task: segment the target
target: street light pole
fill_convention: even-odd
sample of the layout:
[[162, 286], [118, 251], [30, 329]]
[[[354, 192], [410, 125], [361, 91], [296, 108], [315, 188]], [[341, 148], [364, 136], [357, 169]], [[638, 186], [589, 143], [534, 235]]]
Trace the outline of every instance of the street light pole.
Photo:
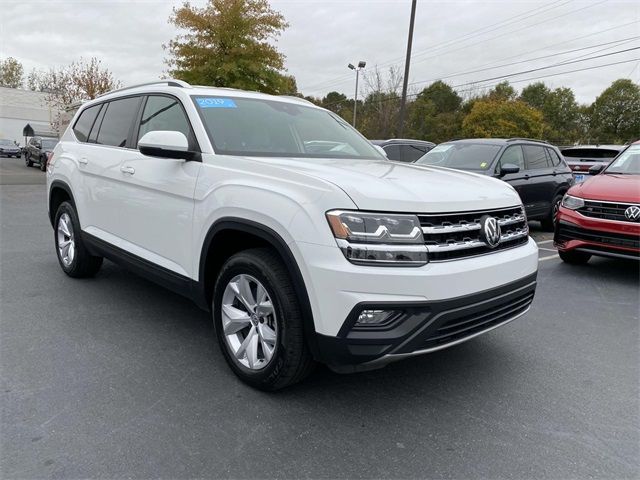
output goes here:
[[356, 127], [357, 109], [358, 90], [359, 72], [362, 68], [363, 70], [367, 63], [363, 61], [359, 61], [357, 68], [353, 64], [349, 64], [348, 67], [356, 72], [356, 77], [354, 101], [353, 120], [352, 124], [354, 128]]
[[403, 132], [407, 93], [410, 64], [415, 17], [417, 0], [412, 0], [412, 4], [409, 29], [408, 40], [403, 81], [403, 86], [400, 110], [398, 132], [398, 137], [402, 137]]

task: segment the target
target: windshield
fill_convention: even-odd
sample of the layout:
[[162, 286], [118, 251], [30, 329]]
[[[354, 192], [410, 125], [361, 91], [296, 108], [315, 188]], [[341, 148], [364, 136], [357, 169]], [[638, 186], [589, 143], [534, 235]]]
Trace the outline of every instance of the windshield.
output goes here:
[[280, 101], [231, 97], [194, 96], [193, 99], [217, 154], [282, 157], [370, 159], [380, 160], [385, 159], [366, 139], [342, 119], [324, 110]]
[[640, 175], [640, 144], [634, 144], [629, 147], [614, 160], [604, 172], [608, 174], [627, 174]]
[[15, 146], [15, 144], [13, 141], [5, 139], [0, 139], [0, 145], [13, 146]]
[[53, 149], [58, 142], [58, 140], [52, 139], [43, 139], [42, 142], [42, 148], [45, 149]]
[[497, 145], [465, 143], [445, 143], [435, 147], [415, 162], [418, 164], [432, 165], [465, 170], [487, 170], [501, 147]]

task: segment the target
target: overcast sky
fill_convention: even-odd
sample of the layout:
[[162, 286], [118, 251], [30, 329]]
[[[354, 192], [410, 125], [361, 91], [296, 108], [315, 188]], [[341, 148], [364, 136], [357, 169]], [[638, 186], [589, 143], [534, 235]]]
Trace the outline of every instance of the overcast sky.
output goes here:
[[[418, 0], [409, 90], [415, 92], [441, 77], [463, 93], [499, 82], [490, 78], [561, 63], [589, 59], [508, 78], [518, 90], [528, 83], [527, 79], [617, 62], [626, 62], [607, 67], [542, 78], [549, 86], [571, 86], [580, 102], [590, 102], [615, 79], [625, 77], [640, 81], [640, 49], [609, 55], [622, 50], [640, 48], [640, 1], [590, 0], [523, 1], [509, 0], [479, 1], [440, 1]], [[164, 69], [162, 45], [177, 33], [167, 20], [173, 6], [181, 5], [182, 1], [62, 1], [2, 0], [0, 57], [13, 56], [22, 62], [27, 73], [32, 68], [46, 68], [70, 63], [80, 57], [97, 56], [125, 85], [159, 78]], [[287, 71], [296, 77], [299, 90], [306, 95], [320, 96], [334, 89], [353, 96], [354, 75], [346, 65], [365, 59], [369, 72], [377, 65], [385, 72], [391, 64], [403, 69], [411, 0], [272, 0], [272, 6], [283, 14], [291, 26], [277, 40], [278, 47], [286, 56]], [[500, 68], [488, 68], [515, 62], [522, 62]], [[595, 60], [587, 58], [608, 54]], [[205, 2], [196, 0], [195, 6]]]

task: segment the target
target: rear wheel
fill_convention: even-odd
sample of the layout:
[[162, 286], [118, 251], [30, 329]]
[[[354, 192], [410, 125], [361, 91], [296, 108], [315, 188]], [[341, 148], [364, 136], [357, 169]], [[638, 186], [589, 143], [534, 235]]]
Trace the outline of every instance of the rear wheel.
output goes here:
[[46, 158], [41, 158], [39, 166], [41, 171], [46, 171]]
[[33, 166], [33, 162], [31, 161], [28, 153], [26, 154], [25, 155], [25, 163], [27, 167], [31, 167]]
[[553, 231], [555, 227], [556, 222], [559, 209], [562, 201], [563, 195], [558, 195], [554, 197], [552, 202], [550, 211], [547, 217], [541, 220], [541, 225], [544, 230], [549, 231]]
[[591, 254], [583, 252], [572, 250], [574, 251], [558, 251], [559, 255], [562, 260], [567, 263], [577, 265], [583, 265], [587, 263], [591, 257]]
[[314, 364], [304, 338], [302, 314], [297, 296], [287, 270], [278, 256], [269, 248], [259, 248], [244, 251], [232, 256], [223, 266], [216, 282], [213, 301], [213, 316], [216, 333], [221, 350], [229, 366], [240, 379], [252, 386], [264, 390], [277, 390], [298, 382], [309, 374]]
[[55, 227], [54, 236], [57, 256], [60, 264], [64, 272], [68, 275], [75, 278], [91, 277], [97, 273], [101, 266], [103, 261], [103, 257], [92, 256], [88, 251], [82, 240], [80, 233], [80, 227], [77, 215], [72, 204], [68, 202], [63, 202], [58, 208], [55, 219]]

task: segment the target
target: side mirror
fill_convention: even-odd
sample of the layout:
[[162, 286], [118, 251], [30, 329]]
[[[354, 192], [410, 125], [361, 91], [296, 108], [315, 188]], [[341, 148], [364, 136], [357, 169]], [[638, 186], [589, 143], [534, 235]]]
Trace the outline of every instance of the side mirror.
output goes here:
[[189, 151], [187, 138], [182, 132], [174, 131], [163, 131], [159, 130], [146, 133], [138, 142], [138, 149], [144, 155], [156, 157], [178, 159], [183, 159], [188, 161], [193, 160], [196, 156], [198, 152]]
[[512, 164], [507, 163], [502, 165], [501, 164], [498, 174], [499, 177], [502, 177], [508, 174], [514, 174], [519, 172], [520, 170], [519, 166]]
[[380, 153], [386, 158], [387, 157], [387, 153], [386, 152], [381, 146], [377, 145], [373, 145], [376, 150]]
[[589, 168], [589, 174], [592, 175], [596, 175], [600, 173], [604, 168], [605, 165], [600, 163], [594, 165]]

